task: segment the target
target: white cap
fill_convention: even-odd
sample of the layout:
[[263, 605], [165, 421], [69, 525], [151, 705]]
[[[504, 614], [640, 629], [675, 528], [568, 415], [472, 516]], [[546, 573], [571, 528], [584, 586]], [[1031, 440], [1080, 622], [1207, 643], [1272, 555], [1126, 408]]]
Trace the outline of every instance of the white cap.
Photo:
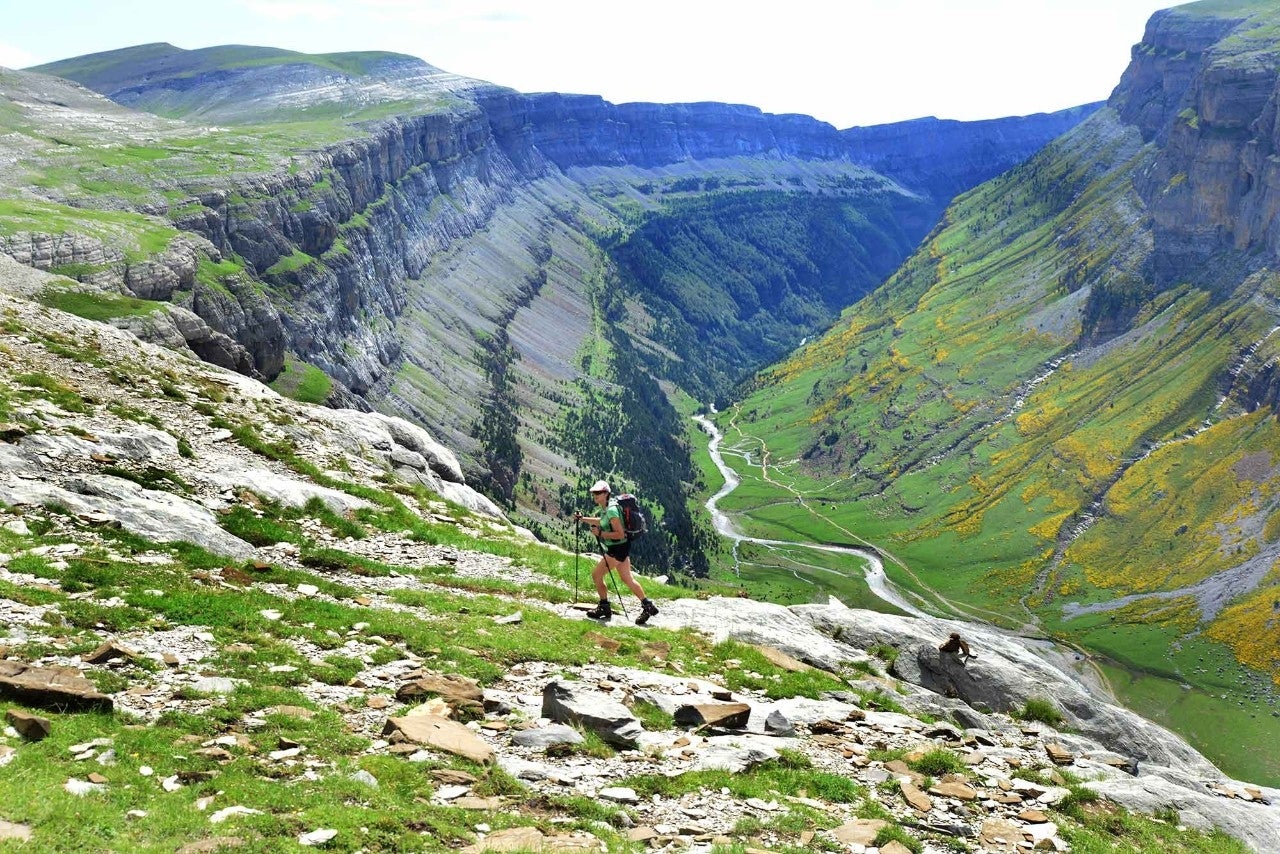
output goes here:
[[598, 492], [602, 492], [611, 493], [611, 489], [608, 483], [603, 480], [599, 480], [588, 490], [593, 493]]

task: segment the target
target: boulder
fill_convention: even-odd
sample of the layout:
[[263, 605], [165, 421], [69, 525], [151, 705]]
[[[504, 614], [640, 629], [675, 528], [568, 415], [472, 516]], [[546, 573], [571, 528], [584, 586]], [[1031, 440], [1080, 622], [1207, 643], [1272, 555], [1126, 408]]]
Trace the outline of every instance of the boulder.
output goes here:
[[576, 724], [596, 733], [608, 743], [627, 749], [635, 749], [638, 745], [638, 739], [643, 730], [641, 723], [626, 707], [601, 692], [588, 689], [581, 683], [564, 680], [557, 680], [548, 684], [543, 691], [542, 716], [561, 723]]
[[398, 732], [406, 739], [414, 743], [433, 748], [483, 764], [492, 761], [494, 753], [488, 745], [464, 725], [446, 718], [434, 715], [389, 718], [383, 734], [390, 735]]
[[683, 705], [676, 709], [673, 718], [677, 725], [691, 727], [717, 727], [731, 729], [741, 729], [746, 727], [751, 714], [751, 705], [744, 703], [715, 703], [709, 704]]

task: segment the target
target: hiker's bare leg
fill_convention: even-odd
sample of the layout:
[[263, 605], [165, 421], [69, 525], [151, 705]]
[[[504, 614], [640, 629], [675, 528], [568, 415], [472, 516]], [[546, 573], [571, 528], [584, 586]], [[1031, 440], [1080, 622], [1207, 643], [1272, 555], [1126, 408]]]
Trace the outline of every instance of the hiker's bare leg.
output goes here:
[[620, 579], [633, 593], [638, 599], [643, 600], [646, 598], [644, 591], [640, 584], [633, 577], [631, 571], [631, 563], [629, 557], [620, 563], [614, 562], [614, 567], [617, 571]]
[[601, 559], [592, 570], [591, 577], [598, 595], [599, 599], [603, 601], [609, 599], [608, 589], [604, 580], [609, 568], [607, 561], [608, 557], [602, 557]]

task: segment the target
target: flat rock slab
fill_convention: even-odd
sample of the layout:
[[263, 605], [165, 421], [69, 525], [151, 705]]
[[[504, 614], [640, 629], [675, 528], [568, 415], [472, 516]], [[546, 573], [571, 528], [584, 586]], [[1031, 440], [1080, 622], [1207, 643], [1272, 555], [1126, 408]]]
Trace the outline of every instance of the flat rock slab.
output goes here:
[[98, 710], [111, 711], [114, 705], [111, 698], [99, 692], [94, 684], [84, 677], [79, 669], [69, 668], [37, 667], [21, 662], [0, 659], [0, 695], [29, 706], [72, 711]]
[[487, 854], [487, 852], [534, 852], [538, 854], [569, 854], [573, 852], [598, 851], [601, 845], [600, 840], [588, 834], [577, 836], [546, 836], [535, 827], [515, 827], [492, 832], [479, 841], [460, 850], [466, 854]]
[[885, 821], [877, 819], [873, 820], [855, 820], [829, 830], [830, 835], [837, 841], [845, 845], [854, 845], [871, 846], [880, 830], [889, 824]]
[[756, 649], [775, 666], [790, 672], [799, 672], [815, 670], [813, 667], [773, 647], [757, 644]]
[[11, 823], [0, 819], [0, 841], [8, 840], [29, 841], [32, 837], [32, 829], [27, 825]]
[[432, 715], [389, 718], [384, 729], [384, 735], [399, 732], [409, 741], [463, 757], [481, 764], [492, 762], [494, 755], [492, 749], [464, 725], [443, 717]]

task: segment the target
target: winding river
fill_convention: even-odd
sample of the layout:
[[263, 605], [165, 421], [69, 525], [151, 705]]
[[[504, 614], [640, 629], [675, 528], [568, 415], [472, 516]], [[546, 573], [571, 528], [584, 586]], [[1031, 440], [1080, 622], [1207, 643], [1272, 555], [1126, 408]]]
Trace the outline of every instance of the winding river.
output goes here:
[[713, 461], [724, 479], [724, 485], [704, 503], [712, 517], [714, 527], [719, 534], [738, 543], [745, 542], [773, 548], [803, 548], [830, 553], [849, 555], [861, 559], [866, 565], [865, 578], [871, 592], [884, 601], [913, 616], [924, 617], [929, 616], [911, 604], [894, 588], [885, 574], [882, 561], [879, 556], [867, 550], [844, 546], [777, 540], [746, 536], [738, 530], [732, 519], [718, 507], [720, 500], [732, 493], [740, 484], [740, 479], [734, 470], [725, 463], [719, 447], [724, 436], [711, 420], [700, 414], [693, 418], [710, 437], [708, 450]]

